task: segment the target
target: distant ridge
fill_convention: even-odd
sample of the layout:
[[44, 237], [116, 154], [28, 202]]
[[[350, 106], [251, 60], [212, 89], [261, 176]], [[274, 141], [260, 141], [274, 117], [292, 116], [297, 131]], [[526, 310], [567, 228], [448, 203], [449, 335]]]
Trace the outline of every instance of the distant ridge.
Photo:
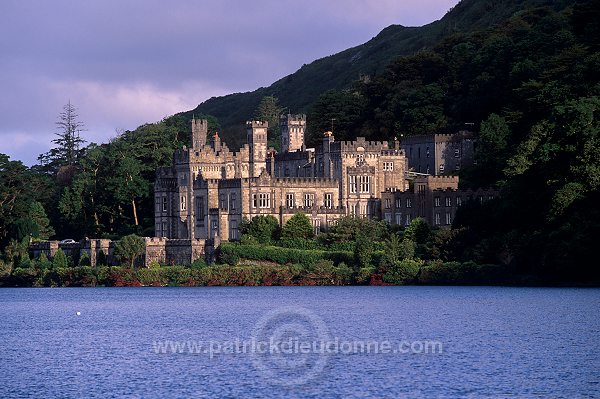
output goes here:
[[275, 82], [268, 87], [261, 87], [251, 92], [237, 93], [209, 99], [192, 110], [175, 115], [190, 120], [193, 114], [203, 114], [215, 116], [219, 121], [223, 138], [234, 145], [239, 145], [243, 136], [243, 121], [252, 117], [263, 96], [274, 96], [278, 98], [281, 105], [288, 108], [293, 112], [306, 112], [319, 96], [327, 90], [348, 88], [362, 76], [372, 76], [382, 72], [391, 61], [401, 56], [413, 54], [421, 50], [433, 47], [442, 40], [452, 34], [465, 33], [491, 28], [527, 8], [547, 6], [557, 9], [561, 9], [574, 2], [567, 0], [462, 0], [441, 19], [421, 27], [406, 27], [399, 25], [392, 25], [385, 28], [376, 36], [365, 43], [304, 65], [297, 71]]

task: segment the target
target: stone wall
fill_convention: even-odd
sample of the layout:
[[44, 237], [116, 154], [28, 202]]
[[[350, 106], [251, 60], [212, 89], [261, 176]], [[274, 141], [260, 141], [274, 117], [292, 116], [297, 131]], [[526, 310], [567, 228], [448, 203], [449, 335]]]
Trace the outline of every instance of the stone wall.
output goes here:
[[[146, 253], [136, 261], [136, 265], [148, 267], [153, 260], [163, 265], [188, 265], [197, 259], [204, 258], [208, 263], [213, 263], [216, 250], [214, 241], [203, 240], [170, 239], [158, 237], [145, 237], [146, 245]], [[51, 261], [59, 248], [76, 264], [84, 253], [88, 255], [91, 266], [96, 266], [101, 252], [105, 254], [109, 266], [121, 264], [115, 255], [116, 242], [106, 239], [86, 239], [72, 243], [62, 243], [55, 241], [34, 242], [28, 247], [30, 258], [37, 259], [43, 252]]]

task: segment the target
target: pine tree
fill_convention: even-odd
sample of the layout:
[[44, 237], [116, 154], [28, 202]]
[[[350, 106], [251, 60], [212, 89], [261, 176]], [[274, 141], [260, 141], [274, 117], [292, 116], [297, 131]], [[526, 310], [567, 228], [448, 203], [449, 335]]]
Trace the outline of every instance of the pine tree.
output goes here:
[[76, 108], [69, 102], [63, 107], [63, 111], [59, 115], [59, 119], [56, 123], [59, 131], [54, 134], [58, 137], [51, 141], [58, 146], [41, 155], [37, 158], [47, 171], [56, 174], [62, 166], [73, 166], [78, 164], [83, 145], [86, 141], [80, 137], [80, 133], [84, 130], [84, 126], [83, 122], [79, 121]]

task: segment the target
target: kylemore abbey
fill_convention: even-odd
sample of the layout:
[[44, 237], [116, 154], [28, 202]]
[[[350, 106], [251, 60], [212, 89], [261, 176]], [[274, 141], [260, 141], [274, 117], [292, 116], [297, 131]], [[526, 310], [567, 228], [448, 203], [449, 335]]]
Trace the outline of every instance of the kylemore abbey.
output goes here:
[[[456, 211], [464, 201], [473, 199], [483, 201], [493, 198], [498, 193], [491, 189], [459, 190], [457, 171], [473, 163], [474, 140], [470, 132], [414, 136], [391, 142], [367, 141], [362, 136], [353, 141], [336, 141], [333, 132], [324, 132], [320, 145], [307, 149], [304, 138], [306, 126], [306, 115], [282, 115], [280, 119], [281, 137], [281, 153], [267, 146], [268, 122], [250, 121], [246, 122], [247, 142], [237, 152], [231, 151], [216, 133], [209, 138], [207, 120], [192, 119], [192, 146], [179, 149], [174, 153], [172, 166], [157, 170], [154, 190], [155, 202], [155, 237], [146, 239], [145, 265], [152, 261], [170, 264], [187, 264], [202, 256], [210, 260], [220, 242], [239, 240], [242, 221], [260, 215], [272, 215], [282, 225], [298, 211], [310, 217], [316, 234], [335, 223], [338, 218], [346, 216], [380, 219], [394, 225], [408, 225], [414, 218], [422, 217], [433, 226], [450, 227]], [[112, 255], [114, 244], [108, 240], [85, 239], [81, 243], [65, 244], [46, 242], [33, 244], [33, 256], [42, 251], [51, 256], [60, 246], [66, 253], [87, 252], [93, 264], [99, 251]]]
[[339, 217], [350, 216], [383, 219], [392, 224], [408, 225], [413, 218], [422, 217], [437, 226], [450, 226], [456, 209], [464, 200], [475, 197], [486, 199], [496, 194], [487, 191], [463, 192], [458, 190], [458, 177], [451, 175], [473, 161], [473, 139], [469, 133], [409, 137], [405, 142], [375, 142], [359, 137], [354, 141], [336, 141], [333, 132], [325, 132], [320, 145], [315, 148], [306, 148], [304, 138], [306, 119], [305, 115], [282, 115], [281, 120], [281, 153], [267, 147], [267, 122], [247, 121], [247, 144], [234, 154], [216, 135], [208, 139], [206, 120], [192, 120], [192, 147], [175, 151], [172, 167], [158, 169], [155, 185], [155, 236], [177, 239], [205, 239], [238, 240], [240, 224], [244, 218], [250, 219], [258, 215], [273, 215], [282, 225], [297, 212], [303, 212], [311, 219], [316, 233], [335, 222]]

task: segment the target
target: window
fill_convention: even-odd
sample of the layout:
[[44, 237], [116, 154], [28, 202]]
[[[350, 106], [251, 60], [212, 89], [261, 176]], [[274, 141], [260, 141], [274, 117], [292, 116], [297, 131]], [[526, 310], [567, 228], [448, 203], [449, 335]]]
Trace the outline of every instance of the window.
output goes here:
[[320, 219], [313, 219], [312, 222], [313, 227], [313, 231], [314, 235], [318, 235], [318, 234], [320, 231], [320, 226], [321, 222]]
[[257, 194], [253, 194], [252, 197], [252, 206], [253, 208], [257, 208], [258, 206], [258, 198]]
[[408, 226], [411, 222], [411, 218], [410, 214], [406, 214], [405, 222], [405, 226], [406, 225]]
[[459, 149], [455, 149], [454, 153], [454, 157], [457, 158], [461, 157], [460, 156], [460, 151]]
[[294, 208], [295, 206], [295, 198], [294, 193], [286, 193], [286, 207], [289, 208]]
[[364, 154], [358, 154], [357, 157], [357, 162], [361, 163], [364, 162]]
[[460, 197], [456, 197], [456, 204], [457, 206], [461, 206], [462, 202], [462, 198]]
[[268, 193], [259, 193], [259, 208], [270, 208], [270, 194]]
[[356, 193], [357, 189], [356, 176], [349, 176], [349, 185], [350, 193]]
[[162, 237], [162, 233], [160, 229], [161, 225], [160, 224], [156, 224], [155, 227], [155, 236], [158, 237]]
[[445, 197], [445, 206], [447, 207], [451, 207], [451, 197]]
[[167, 224], [166, 222], [162, 222], [162, 228], [161, 233], [162, 231], [161, 237], [166, 237], [168, 234], [167, 228]]
[[440, 164], [439, 169], [440, 173], [443, 173], [444, 171], [444, 164]]
[[187, 209], [186, 200], [186, 196], [181, 196], [180, 199], [180, 207], [181, 211], [185, 211]]
[[227, 199], [225, 194], [220, 194], [219, 196], [220, 204], [220, 208], [223, 209], [227, 209]]
[[430, 154], [430, 148], [428, 147], [426, 147], [426, 157], [429, 158]]
[[407, 198], [406, 201], [406, 208], [410, 208], [412, 207], [412, 203], [411, 198]]
[[162, 197], [162, 210], [163, 212], [167, 212], [168, 208], [167, 207], [167, 197]]
[[440, 197], [435, 197], [434, 200], [434, 205], [435, 207], [439, 207], [441, 206], [441, 202]]
[[441, 223], [440, 217], [440, 213], [435, 213], [435, 217], [434, 224], [436, 225], [440, 225]]
[[305, 193], [304, 196], [304, 206], [305, 208], [309, 208], [313, 207], [314, 203], [314, 194], [310, 193]]
[[235, 210], [236, 208], [236, 194], [234, 193], [233, 192], [230, 196], [230, 208], [231, 210]]
[[196, 205], [197, 207], [196, 212], [196, 219], [203, 222], [204, 220], [204, 197], [201, 196], [196, 198]]
[[156, 213], [159, 213], [161, 209], [160, 203], [161, 205], [161, 201], [160, 197], [156, 197], [155, 200], [156, 207], [155, 209]]
[[392, 214], [390, 212], [386, 212], [384, 216], [385, 221], [390, 224], [392, 223]]
[[401, 208], [401, 204], [402, 202], [401, 198], [396, 198], [395, 203], [395, 207], [397, 208]]
[[326, 193], [324, 197], [324, 204], [325, 208], [332, 208], [332, 194], [330, 193]]
[[218, 229], [218, 220], [212, 220], [211, 229], [212, 227], [213, 232], [216, 232]]
[[386, 171], [393, 171], [394, 169], [394, 163], [392, 162], [384, 162], [383, 165], [383, 170]]
[[386, 198], [385, 201], [385, 207], [386, 209], [390, 209], [391, 207], [391, 200], [390, 198]]
[[447, 212], [446, 211], [445, 217], [446, 215], [446, 225], [451, 225], [452, 223], [451, 213]]
[[231, 221], [230, 224], [230, 240], [237, 240], [238, 238], [238, 232], [239, 234], [238, 228], [237, 221]]
[[360, 192], [363, 193], [369, 193], [370, 191], [370, 176], [360, 176]]
[[402, 221], [402, 215], [401, 213], [397, 213], [395, 216], [395, 221], [396, 225], [401, 225]]

